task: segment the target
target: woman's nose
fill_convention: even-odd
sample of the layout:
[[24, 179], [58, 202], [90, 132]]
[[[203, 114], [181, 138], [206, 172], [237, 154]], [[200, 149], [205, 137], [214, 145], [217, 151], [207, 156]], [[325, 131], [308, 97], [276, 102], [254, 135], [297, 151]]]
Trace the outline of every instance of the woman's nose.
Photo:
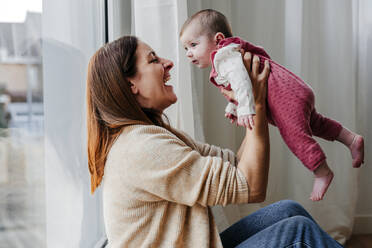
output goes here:
[[163, 66], [165, 70], [170, 70], [173, 66], [174, 65], [172, 61], [165, 59], [163, 59]]

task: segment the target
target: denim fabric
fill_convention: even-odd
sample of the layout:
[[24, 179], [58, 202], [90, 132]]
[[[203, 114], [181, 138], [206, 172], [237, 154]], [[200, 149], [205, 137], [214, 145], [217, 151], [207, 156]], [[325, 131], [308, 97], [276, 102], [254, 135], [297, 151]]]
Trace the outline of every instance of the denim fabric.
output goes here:
[[249, 247], [256, 248], [297, 248], [302, 247], [321, 248], [344, 247], [322, 230], [305, 209], [299, 204], [290, 200], [283, 200], [265, 207], [242, 219], [228, 228], [220, 234], [221, 240], [224, 248], [236, 247], [241, 248], [245, 248]]

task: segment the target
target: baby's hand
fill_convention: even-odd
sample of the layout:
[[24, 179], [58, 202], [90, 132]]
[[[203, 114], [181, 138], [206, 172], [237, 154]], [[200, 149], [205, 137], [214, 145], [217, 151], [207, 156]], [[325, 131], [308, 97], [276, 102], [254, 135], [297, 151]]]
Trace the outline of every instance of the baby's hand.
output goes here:
[[237, 117], [236, 116], [230, 113], [225, 113], [225, 117], [229, 119], [230, 119], [230, 123], [233, 124], [235, 121], [236, 123]]
[[238, 120], [237, 124], [240, 126], [243, 126], [250, 129], [253, 129], [254, 123], [253, 116], [255, 115], [249, 114], [251, 115], [246, 115], [240, 116], [239, 115]]

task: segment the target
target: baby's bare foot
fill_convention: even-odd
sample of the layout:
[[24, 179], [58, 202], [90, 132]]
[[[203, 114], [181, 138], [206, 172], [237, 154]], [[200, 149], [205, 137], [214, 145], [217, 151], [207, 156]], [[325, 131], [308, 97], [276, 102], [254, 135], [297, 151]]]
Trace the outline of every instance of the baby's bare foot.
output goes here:
[[313, 201], [317, 201], [322, 200], [334, 176], [334, 175], [332, 171], [324, 161], [324, 164], [320, 166], [314, 172], [315, 177], [314, 179], [313, 190], [311, 194], [310, 199]]
[[353, 141], [349, 147], [353, 161], [352, 162], [352, 166], [355, 168], [359, 168], [364, 161], [364, 140], [362, 136], [360, 135], [355, 135], [353, 139]]

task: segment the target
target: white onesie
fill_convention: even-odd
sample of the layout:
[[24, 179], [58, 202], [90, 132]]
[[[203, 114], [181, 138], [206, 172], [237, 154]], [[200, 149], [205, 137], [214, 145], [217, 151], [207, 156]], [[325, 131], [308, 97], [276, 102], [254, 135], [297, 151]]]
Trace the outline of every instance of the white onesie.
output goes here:
[[230, 84], [231, 88], [234, 92], [237, 103], [238, 101], [238, 107], [233, 103], [229, 102], [224, 111], [238, 117], [241, 116], [255, 114], [255, 103], [253, 94], [251, 81], [248, 74], [243, 62], [240, 51], [239, 52], [240, 46], [233, 43], [219, 49], [216, 53], [213, 61], [217, 76], [214, 78], [216, 83], [219, 85], [227, 86]]

